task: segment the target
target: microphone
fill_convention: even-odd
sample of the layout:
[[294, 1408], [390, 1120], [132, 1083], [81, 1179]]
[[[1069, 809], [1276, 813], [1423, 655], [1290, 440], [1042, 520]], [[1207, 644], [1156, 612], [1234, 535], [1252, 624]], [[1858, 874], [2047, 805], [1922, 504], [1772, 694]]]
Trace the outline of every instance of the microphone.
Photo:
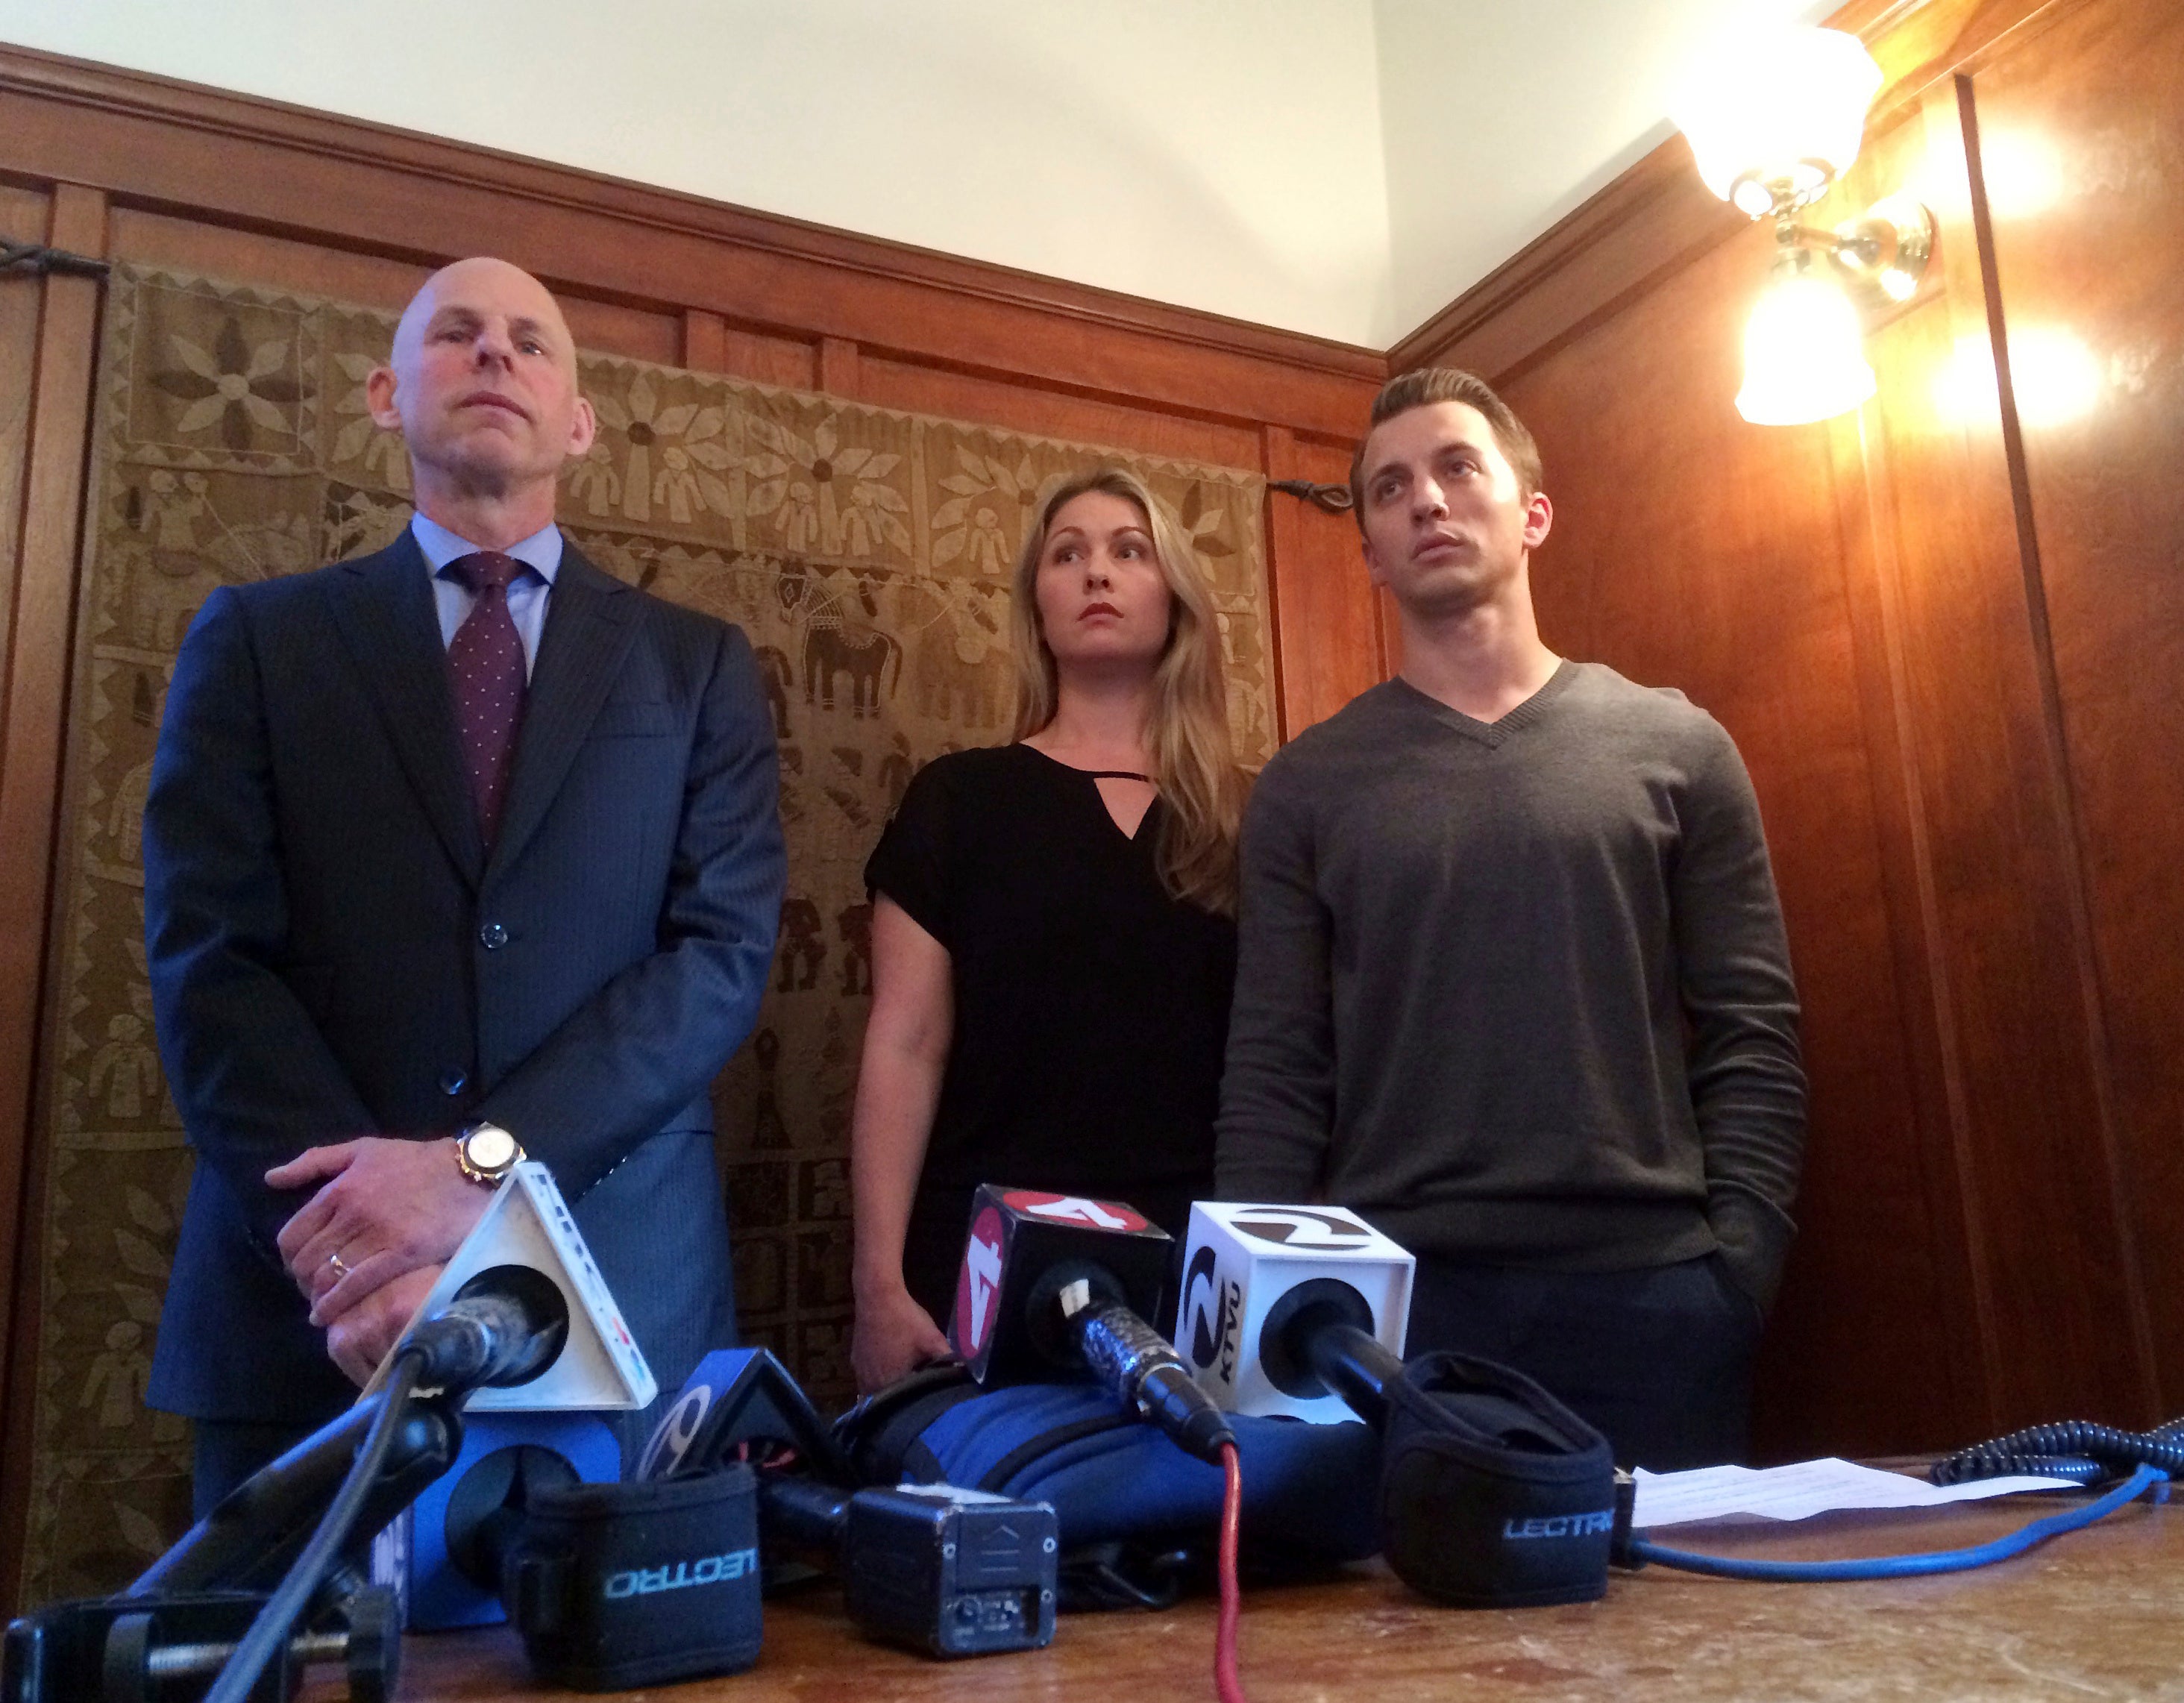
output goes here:
[[398, 1345], [397, 1354], [415, 1353], [422, 1356], [419, 1381], [421, 1386], [465, 1389], [521, 1385], [540, 1377], [556, 1361], [569, 1335], [570, 1311], [560, 1288], [551, 1278], [532, 1267], [504, 1263], [481, 1272], [460, 1288], [445, 1310], [413, 1324]]
[[1431, 1599], [1459, 1606], [1506, 1607], [1593, 1600], [1603, 1594], [1614, 1511], [1613, 1472], [1606, 1440], [1537, 1383], [1490, 1361], [1446, 1352], [1401, 1359], [1415, 1262], [1410, 1254], [1342, 1207], [1195, 1203], [1178, 1327], [1202, 1383], [1237, 1411], [1334, 1422], [1360, 1416], [1381, 1439], [1380, 1549], [1396, 1576]]
[[[425, 1361], [418, 1385], [437, 1393], [413, 1400], [356, 1524], [359, 1531], [376, 1533], [410, 1506], [459, 1457], [463, 1444], [462, 1406], [468, 1392], [483, 1386], [518, 1384], [544, 1373], [558, 1356], [569, 1329], [568, 1308], [553, 1279], [530, 1267], [504, 1264], [482, 1272], [459, 1288], [444, 1311], [411, 1325], [400, 1346], [420, 1350]], [[301, 1550], [349, 1471], [359, 1446], [384, 1405], [384, 1394], [368, 1394], [357, 1405], [254, 1475], [142, 1573], [127, 1589], [137, 1596], [218, 1589], [270, 1588]]]
[[1402, 1353], [1415, 1260], [1350, 1210], [1335, 1206], [1199, 1203], [1193, 1205], [1177, 1333], [1199, 1385], [1229, 1411], [1337, 1422], [1356, 1415], [1378, 1425], [1384, 1416], [1384, 1388], [1403, 1377]]
[[1173, 1239], [1126, 1204], [985, 1184], [977, 1189], [950, 1329], [950, 1341], [982, 1387], [1089, 1372], [1122, 1402], [1156, 1424], [1190, 1454], [1218, 1465], [1223, 1445], [1234, 1443], [1233, 1429], [1171, 1345], [1145, 1321], [1157, 1307]]

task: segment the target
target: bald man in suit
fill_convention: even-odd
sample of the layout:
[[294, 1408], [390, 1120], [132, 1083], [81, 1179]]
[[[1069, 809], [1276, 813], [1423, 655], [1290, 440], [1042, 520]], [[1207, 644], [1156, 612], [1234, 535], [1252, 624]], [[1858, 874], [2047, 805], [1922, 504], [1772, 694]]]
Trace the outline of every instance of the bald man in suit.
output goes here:
[[663, 1389], [672, 1391], [703, 1351], [734, 1340], [727, 1230], [712, 1144], [709, 1085], [750, 1027], [766, 977], [784, 877], [772, 729], [750, 648], [738, 629], [633, 590], [585, 561], [553, 523], [557, 475], [596, 435], [562, 313], [538, 281], [504, 262], [476, 258], [436, 273], [411, 303], [367, 392], [375, 420], [404, 434], [418, 512], [398, 541], [373, 556], [214, 593], [183, 643], [165, 710], [145, 818], [148, 943], [162, 1054], [198, 1160], [158, 1341], [150, 1400], [196, 1420], [198, 1511], [351, 1401], [486, 1205], [507, 1144], [465, 1133], [493, 1125], [550, 1167]]

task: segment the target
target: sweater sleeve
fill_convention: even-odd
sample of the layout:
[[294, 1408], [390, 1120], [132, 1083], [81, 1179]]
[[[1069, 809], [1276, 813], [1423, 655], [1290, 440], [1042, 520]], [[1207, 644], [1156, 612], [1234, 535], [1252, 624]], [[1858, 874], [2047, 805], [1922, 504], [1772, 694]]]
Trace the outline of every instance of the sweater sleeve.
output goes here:
[[1335, 1111], [1335, 1060], [1330, 977], [1330, 917], [1317, 888], [1309, 802], [1287, 785], [1279, 757], [1259, 782], [1247, 811], [1240, 846], [1239, 960], [1217, 1133], [1216, 1197], [1223, 1200], [1295, 1201], [1312, 1199], [1319, 1190]]
[[1763, 1311], [1772, 1302], [1795, 1227], [1790, 1215], [1801, 1167], [1806, 1116], [1806, 1082], [1800, 1060], [1797, 1003], [1781, 914], [1753, 790], [1741, 758], [1725, 731], [1708, 721], [1709, 744], [1695, 765], [1681, 809], [1681, 841], [1672, 882], [1671, 902], [1682, 999], [1689, 1023], [1688, 1079], [1703, 1151], [1710, 1224], [1732, 1277]]

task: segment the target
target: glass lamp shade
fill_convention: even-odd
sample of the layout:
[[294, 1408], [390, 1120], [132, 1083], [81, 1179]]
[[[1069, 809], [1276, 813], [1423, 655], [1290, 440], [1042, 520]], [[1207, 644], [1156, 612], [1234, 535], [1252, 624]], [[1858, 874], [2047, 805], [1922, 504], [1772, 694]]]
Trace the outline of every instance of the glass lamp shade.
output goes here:
[[1875, 376], [1862, 353], [1860, 323], [1855, 309], [1839, 287], [1798, 270], [1779, 276], [1763, 294], [1748, 322], [1745, 339], [1745, 381], [1735, 403], [1746, 420], [1759, 425], [1792, 425], [1818, 421], [1855, 408], [1875, 392]]
[[1773, 186], [1787, 183], [1793, 203], [1813, 198], [1858, 157], [1866, 111], [1884, 80], [1880, 69], [1855, 36], [1834, 30], [1783, 25], [1741, 32], [1725, 39], [1691, 70], [1672, 114], [1691, 145], [1701, 175], [1718, 196], [1734, 202], [1753, 218], [1763, 215], [1773, 205]]

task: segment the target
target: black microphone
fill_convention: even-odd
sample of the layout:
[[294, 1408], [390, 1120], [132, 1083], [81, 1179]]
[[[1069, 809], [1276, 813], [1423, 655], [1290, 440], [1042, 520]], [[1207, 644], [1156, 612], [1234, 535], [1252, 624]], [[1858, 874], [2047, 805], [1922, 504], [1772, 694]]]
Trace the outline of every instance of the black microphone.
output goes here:
[[1222, 1445], [1235, 1441], [1225, 1415], [1195, 1383], [1174, 1349], [1145, 1322], [1156, 1309], [1173, 1239], [1127, 1205], [987, 1184], [977, 1190], [951, 1326], [951, 1342], [982, 1386], [1089, 1371], [1121, 1401], [1156, 1425], [1188, 1452], [1218, 1465]]
[[522, 1384], [543, 1374], [558, 1358], [567, 1338], [570, 1320], [568, 1304], [553, 1279], [532, 1267], [507, 1264], [485, 1269], [462, 1285], [443, 1313], [413, 1324], [398, 1345], [397, 1353], [421, 1355], [420, 1387], [466, 1389]]
[[1260, 1359], [1269, 1382], [1285, 1394], [1308, 1400], [1332, 1390], [1360, 1417], [1379, 1428], [1384, 1423], [1388, 1387], [1404, 1377], [1404, 1362], [1372, 1334], [1373, 1317], [1369, 1304], [1357, 1288], [1340, 1278], [1312, 1278], [1286, 1291], [1269, 1311], [1261, 1338]]
[[[567, 1337], [570, 1311], [553, 1279], [532, 1267], [505, 1265], [487, 1269], [463, 1285], [443, 1312], [411, 1325], [401, 1345], [418, 1349], [425, 1361], [418, 1384], [436, 1393], [413, 1398], [354, 1529], [375, 1533], [406, 1508], [456, 1460], [462, 1445], [461, 1405], [470, 1391], [487, 1384], [518, 1384], [543, 1373], [559, 1355]], [[374, 1393], [250, 1478], [133, 1582], [127, 1592], [137, 1596], [217, 1589], [271, 1588], [300, 1551], [350, 1470], [359, 1446], [385, 1403], [383, 1393]]]

